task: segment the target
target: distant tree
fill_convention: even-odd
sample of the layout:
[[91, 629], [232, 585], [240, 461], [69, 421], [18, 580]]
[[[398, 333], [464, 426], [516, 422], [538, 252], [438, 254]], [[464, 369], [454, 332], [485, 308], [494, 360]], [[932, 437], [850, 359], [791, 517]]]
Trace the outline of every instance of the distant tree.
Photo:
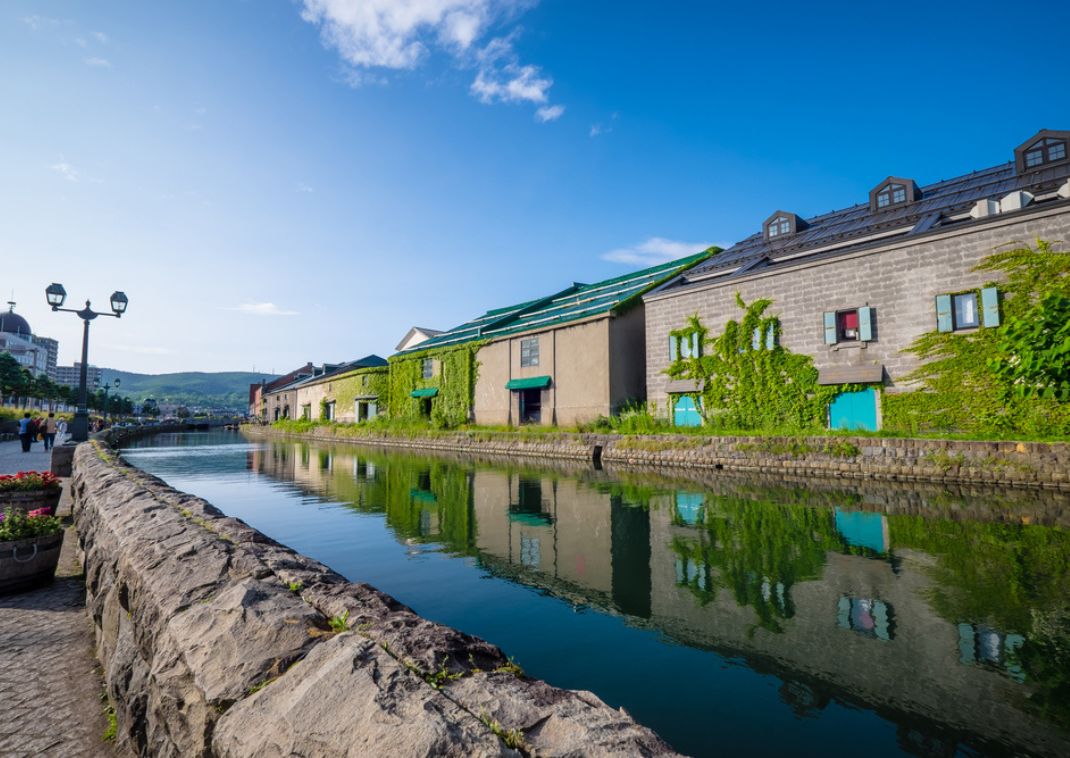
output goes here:
[[181, 419], [185, 419], [191, 416], [190, 410], [185, 406], [179, 406], [175, 412], [177, 418]]
[[0, 401], [5, 400], [11, 396], [17, 396], [22, 392], [24, 384], [23, 369], [16, 359], [10, 353], [4, 352], [0, 354]]

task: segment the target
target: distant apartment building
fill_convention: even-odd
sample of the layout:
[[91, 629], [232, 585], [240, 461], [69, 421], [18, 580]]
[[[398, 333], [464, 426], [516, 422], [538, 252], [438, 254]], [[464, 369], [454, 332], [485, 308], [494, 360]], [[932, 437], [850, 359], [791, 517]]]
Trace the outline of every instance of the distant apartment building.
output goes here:
[[[80, 384], [80, 377], [81, 363], [76, 363], [71, 366], [57, 366], [55, 372], [55, 382], [58, 384], [77, 388]], [[91, 388], [95, 384], [103, 381], [103, 369], [92, 365], [87, 365], [87, 386]]]
[[[1070, 131], [1042, 130], [1017, 147], [1010, 162], [920, 187], [911, 177], [890, 176], [877, 183], [863, 201], [842, 210], [804, 219], [783, 206], [772, 212], [750, 237], [695, 265], [645, 296], [646, 384], [649, 399], [681, 425], [702, 424], [701, 388], [691, 381], [670, 379], [665, 370], [681, 357], [696, 357], [705, 347], [680, 335], [695, 314], [712, 337], [722, 333], [727, 322], [742, 315], [736, 301], [772, 300], [768, 313], [780, 319], [779, 346], [813, 358], [822, 385], [865, 387], [841, 392], [829, 407], [828, 424], [834, 428], [880, 429], [882, 393], [903, 391], [903, 377], [919, 366], [919, 358], [903, 350], [922, 334], [933, 331], [966, 332], [999, 326], [1001, 293], [990, 272], [976, 272], [975, 266], [996, 250], [1048, 240], [1065, 250], [1070, 237]], [[763, 349], [770, 336], [755, 334], [755, 350]]]

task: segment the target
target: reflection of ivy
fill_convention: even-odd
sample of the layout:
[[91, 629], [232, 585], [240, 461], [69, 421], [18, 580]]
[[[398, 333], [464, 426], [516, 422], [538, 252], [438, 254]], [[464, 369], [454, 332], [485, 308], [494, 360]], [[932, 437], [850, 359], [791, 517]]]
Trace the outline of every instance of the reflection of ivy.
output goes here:
[[921, 384], [921, 390], [886, 396], [882, 411], [886, 428], [910, 432], [934, 430], [992, 434], [1011, 433], [1041, 436], [1070, 434], [1070, 329], [1058, 314], [1067, 312], [1070, 299], [1070, 253], [1053, 251], [1050, 244], [1039, 240], [1035, 249], [1026, 246], [993, 254], [984, 260], [976, 269], [1004, 274], [1001, 326], [968, 332], [926, 332], [906, 350], [926, 362], [903, 380]]
[[736, 302], [745, 313], [740, 321], [729, 320], [722, 335], [708, 340], [708, 331], [696, 316], [691, 317], [687, 326], [670, 334], [676, 339], [698, 332], [701, 348], [699, 356], [680, 357], [665, 370], [672, 379], [690, 379], [704, 385], [702, 411], [706, 424], [718, 429], [791, 431], [817, 429], [825, 427], [827, 405], [838, 393], [858, 389], [858, 385], [821, 386], [817, 384], [818, 373], [811, 357], [792, 353], [779, 345], [780, 323], [777, 317], [764, 315], [773, 301], [765, 299], [757, 300], [747, 305], [737, 293]]
[[754, 608], [762, 628], [778, 633], [784, 631], [781, 621], [795, 616], [791, 590], [796, 583], [819, 578], [825, 563], [825, 553], [831, 550], [844, 551], [848, 548], [836, 530], [832, 512], [825, 509], [784, 506], [770, 502], [758, 502], [742, 497], [710, 495], [706, 500], [706, 521], [701, 539], [675, 538], [671, 546], [678, 557], [715, 570], [702, 594], [691, 588], [701, 603], [707, 602], [717, 590], [714, 582], [731, 590], [737, 603]]
[[[483, 342], [472, 342], [456, 347], [424, 350], [390, 358], [390, 410], [391, 418], [414, 420], [420, 418], [421, 412], [420, 400], [410, 396], [414, 389], [437, 388], [440, 393], [431, 402], [431, 423], [440, 428], [454, 427], [467, 423], [470, 417], [479, 365], [475, 357]], [[425, 357], [437, 362], [436, 375], [430, 379], [423, 379], [422, 367]]]

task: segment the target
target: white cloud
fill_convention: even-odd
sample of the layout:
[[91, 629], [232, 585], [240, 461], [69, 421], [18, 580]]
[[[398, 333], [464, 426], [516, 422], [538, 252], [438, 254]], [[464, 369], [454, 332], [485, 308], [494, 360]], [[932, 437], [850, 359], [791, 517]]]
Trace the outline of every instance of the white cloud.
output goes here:
[[368, 72], [369, 69], [413, 70], [425, 59], [434, 47], [449, 53], [461, 67], [475, 67], [477, 74], [470, 88], [470, 93], [482, 102], [528, 103], [540, 106], [539, 120], [545, 122], [558, 118], [565, 110], [560, 106], [548, 106], [548, 91], [554, 82], [535, 65], [521, 65], [513, 49], [513, 35], [493, 38], [481, 48], [477, 45], [491, 27], [533, 5], [538, 0], [302, 0], [301, 18], [319, 27], [324, 45], [337, 51], [348, 67], [342, 80], [354, 87], [382, 82], [382, 77]]
[[633, 265], [652, 266], [703, 251], [711, 245], [707, 242], [685, 242], [672, 240], [660, 237], [651, 237], [646, 240], [630, 247], [620, 248], [604, 253], [601, 258], [608, 261]]
[[561, 117], [565, 111], [565, 106], [561, 105], [554, 105], [552, 106], [544, 106], [537, 109], [536, 114], [536, 119], [543, 123], [554, 121]]
[[51, 27], [63, 24], [70, 23], [62, 19], [55, 18], [36, 15], [31, 16], [23, 17], [23, 21], [31, 30], [36, 31], [46, 27]]
[[112, 64], [107, 59], [98, 57], [89, 57], [84, 59], [84, 63], [89, 66], [103, 68], [110, 68]]
[[73, 182], [78, 182], [81, 177], [80, 172], [67, 162], [61, 160], [61, 161], [50, 166], [51, 169], [68, 181]]
[[269, 302], [264, 302], [260, 303], [246, 303], [227, 309], [251, 315], [263, 317], [284, 316], [295, 316], [300, 315], [298, 311], [282, 309], [273, 303]]
[[99, 44], [105, 45], [109, 43], [109, 37], [105, 33], [97, 31], [92, 33], [93, 37], [96, 39]]
[[296, 191], [300, 193], [313, 193], [314, 191], [313, 187], [303, 182], [298, 182], [296, 187]]

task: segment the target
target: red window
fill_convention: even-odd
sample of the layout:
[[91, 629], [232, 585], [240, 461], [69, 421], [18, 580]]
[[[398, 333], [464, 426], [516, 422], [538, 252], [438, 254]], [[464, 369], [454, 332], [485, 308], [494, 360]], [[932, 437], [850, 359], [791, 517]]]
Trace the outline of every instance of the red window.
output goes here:
[[857, 309], [842, 311], [837, 313], [837, 327], [839, 341], [853, 341], [859, 339], [859, 315]]

